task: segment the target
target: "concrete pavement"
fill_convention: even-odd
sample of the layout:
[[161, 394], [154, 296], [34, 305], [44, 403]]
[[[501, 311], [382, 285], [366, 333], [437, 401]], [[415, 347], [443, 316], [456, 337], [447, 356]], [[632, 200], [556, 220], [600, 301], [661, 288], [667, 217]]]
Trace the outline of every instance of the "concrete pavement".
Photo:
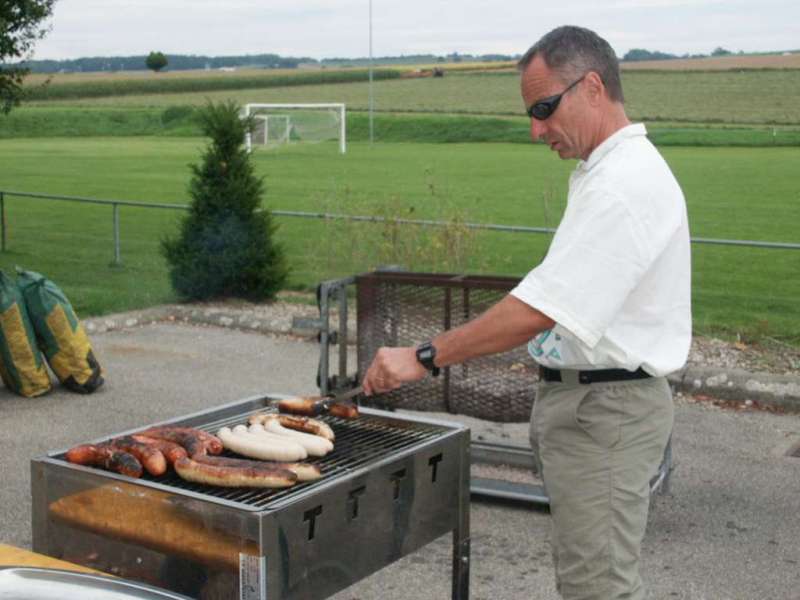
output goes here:
[[[731, 411], [678, 400], [674, 441], [676, 467], [670, 495], [655, 497], [644, 547], [644, 574], [654, 599], [721, 600], [800, 599], [800, 458], [785, 457], [786, 451], [800, 440], [800, 416], [751, 411]], [[0, 390], [0, 413], [4, 434], [0, 439], [3, 486], [0, 492], [0, 541], [24, 547], [31, 544], [29, 460], [45, 452], [265, 392], [294, 394], [314, 393], [318, 349], [315, 343], [261, 333], [249, 333], [229, 328], [163, 322], [90, 334], [98, 357], [107, 372], [107, 384], [95, 395], [81, 397], [58, 388], [43, 399], [23, 399]], [[473, 501], [471, 508], [472, 534], [471, 599], [556, 599], [549, 548], [549, 517], [546, 510], [516, 505]], [[451, 540], [446, 536], [335, 596], [339, 600], [450, 598]], [[486, 440], [525, 443], [527, 424], [497, 424], [459, 417]]]

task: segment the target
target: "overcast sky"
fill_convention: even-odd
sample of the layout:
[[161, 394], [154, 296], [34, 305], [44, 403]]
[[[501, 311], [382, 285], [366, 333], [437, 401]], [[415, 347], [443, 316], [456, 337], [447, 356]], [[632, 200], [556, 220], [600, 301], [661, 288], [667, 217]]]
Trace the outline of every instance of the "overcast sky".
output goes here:
[[[675, 53], [708, 53], [720, 45], [728, 50], [751, 52], [800, 48], [800, 1], [794, 0], [414, 0], [373, 0], [373, 56], [409, 54], [450, 54], [522, 53], [542, 35], [557, 25], [572, 24], [592, 28], [608, 40], [620, 56], [633, 47]], [[98, 56], [140, 55], [156, 49], [168, 53], [218, 56], [269, 53], [320, 58], [369, 56], [369, 0], [57, 0], [49, 34], [36, 45], [35, 59], [59, 59]]]

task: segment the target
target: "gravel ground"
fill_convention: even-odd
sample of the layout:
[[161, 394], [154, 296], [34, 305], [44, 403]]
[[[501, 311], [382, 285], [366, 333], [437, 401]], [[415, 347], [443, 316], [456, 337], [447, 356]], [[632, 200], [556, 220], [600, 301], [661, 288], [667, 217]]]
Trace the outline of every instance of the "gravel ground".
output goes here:
[[[694, 336], [688, 360], [689, 366], [699, 366], [741, 370], [752, 372], [763, 372], [782, 375], [800, 375], [800, 349], [770, 338], [764, 338], [757, 344], [751, 344], [740, 341], [727, 341], [720, 339], [702, 336]], [[238, 301], [198, 305], [203, 308], [216, 309], [226, 313], [245, 313], [266, 322], [279, 320], [290, 324], [293, 317], [318, 318], [318, 311], [313, 303], [313, 297], [307, 294], [289, 292], [280, 294], [281, 301], [270, 304], [254, 304]], [[356, 331], [354, 316], [351, 310], [350, 331]], [[335, 309], [331, 314], [334, 325], [339, 322]]]

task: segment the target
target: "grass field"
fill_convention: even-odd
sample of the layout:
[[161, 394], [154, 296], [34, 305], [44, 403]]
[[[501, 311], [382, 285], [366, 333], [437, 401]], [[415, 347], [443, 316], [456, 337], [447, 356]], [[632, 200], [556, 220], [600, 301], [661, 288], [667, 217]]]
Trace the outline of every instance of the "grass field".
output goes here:
[[[351, 144], [347, 155], [339, 156], [332, 144], [293, 147], [254, 154], [258, 172], [266, 177], [266, 204], [269, 208], [460, 220], [554, 227], [561, 215], [570, 163], [563, 163], [541, 146], [514, 144], [404, 144]], [[176, 226], [179, 212], [121, 208], [122, 269], [108, 266], [113, 256], [111, 208], [6, 197], [8, 250], [0, 259], [0, 266], [7, 270], [15, 264], [44, 271], [63, 286], [83, 316], [138, 307], [173, 300], [157, 241]], [[437, 233], [412, 228], [281, 218], [280, 236], [294, 268], [290, 285], [309, 289], [322, 279], [350, 274], [394, 261], [422, 270], [459, 270], [522, 275], [544, 255], [549, 236], [502, 233], [466, 234], [456, 221], [448, 231]], [[0, 189], [155, 202], [185, 203], [189, 172], [186, 164], [197, 160], [203, 141], [196, 138], [150, 138], [20, 139], [0, 141]], [[797, 149], [665, 148], [663, 152], [686, 192], [693, 236], [796, 241], [800, 207], [796, 179], [785, 175], [796, 171]], [[697, 329], [754, 337], [768, 335], [800, 344], [800, 252], [787, 250], [765, 250], [694, 245], [694, 310]]]

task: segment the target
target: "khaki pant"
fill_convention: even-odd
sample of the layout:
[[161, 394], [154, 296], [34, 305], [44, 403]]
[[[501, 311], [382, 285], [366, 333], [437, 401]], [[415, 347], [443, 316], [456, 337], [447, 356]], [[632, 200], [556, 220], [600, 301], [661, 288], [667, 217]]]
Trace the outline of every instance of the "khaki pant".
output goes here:
[[561, 371], [565, 383], [540, 382], [531, 419], [531, 442], [550, 501], [553, 528], [552, 543], [557, 587], [564, 600], [641, 600], [645, 595], [639, 571], [640, 549], [646, 526], [649, 503], [649, 481], [658, 470], [673, 424], [673, 407], [671, 391], [665, 377], [587, 385], [577, 383], [573, 372]]

